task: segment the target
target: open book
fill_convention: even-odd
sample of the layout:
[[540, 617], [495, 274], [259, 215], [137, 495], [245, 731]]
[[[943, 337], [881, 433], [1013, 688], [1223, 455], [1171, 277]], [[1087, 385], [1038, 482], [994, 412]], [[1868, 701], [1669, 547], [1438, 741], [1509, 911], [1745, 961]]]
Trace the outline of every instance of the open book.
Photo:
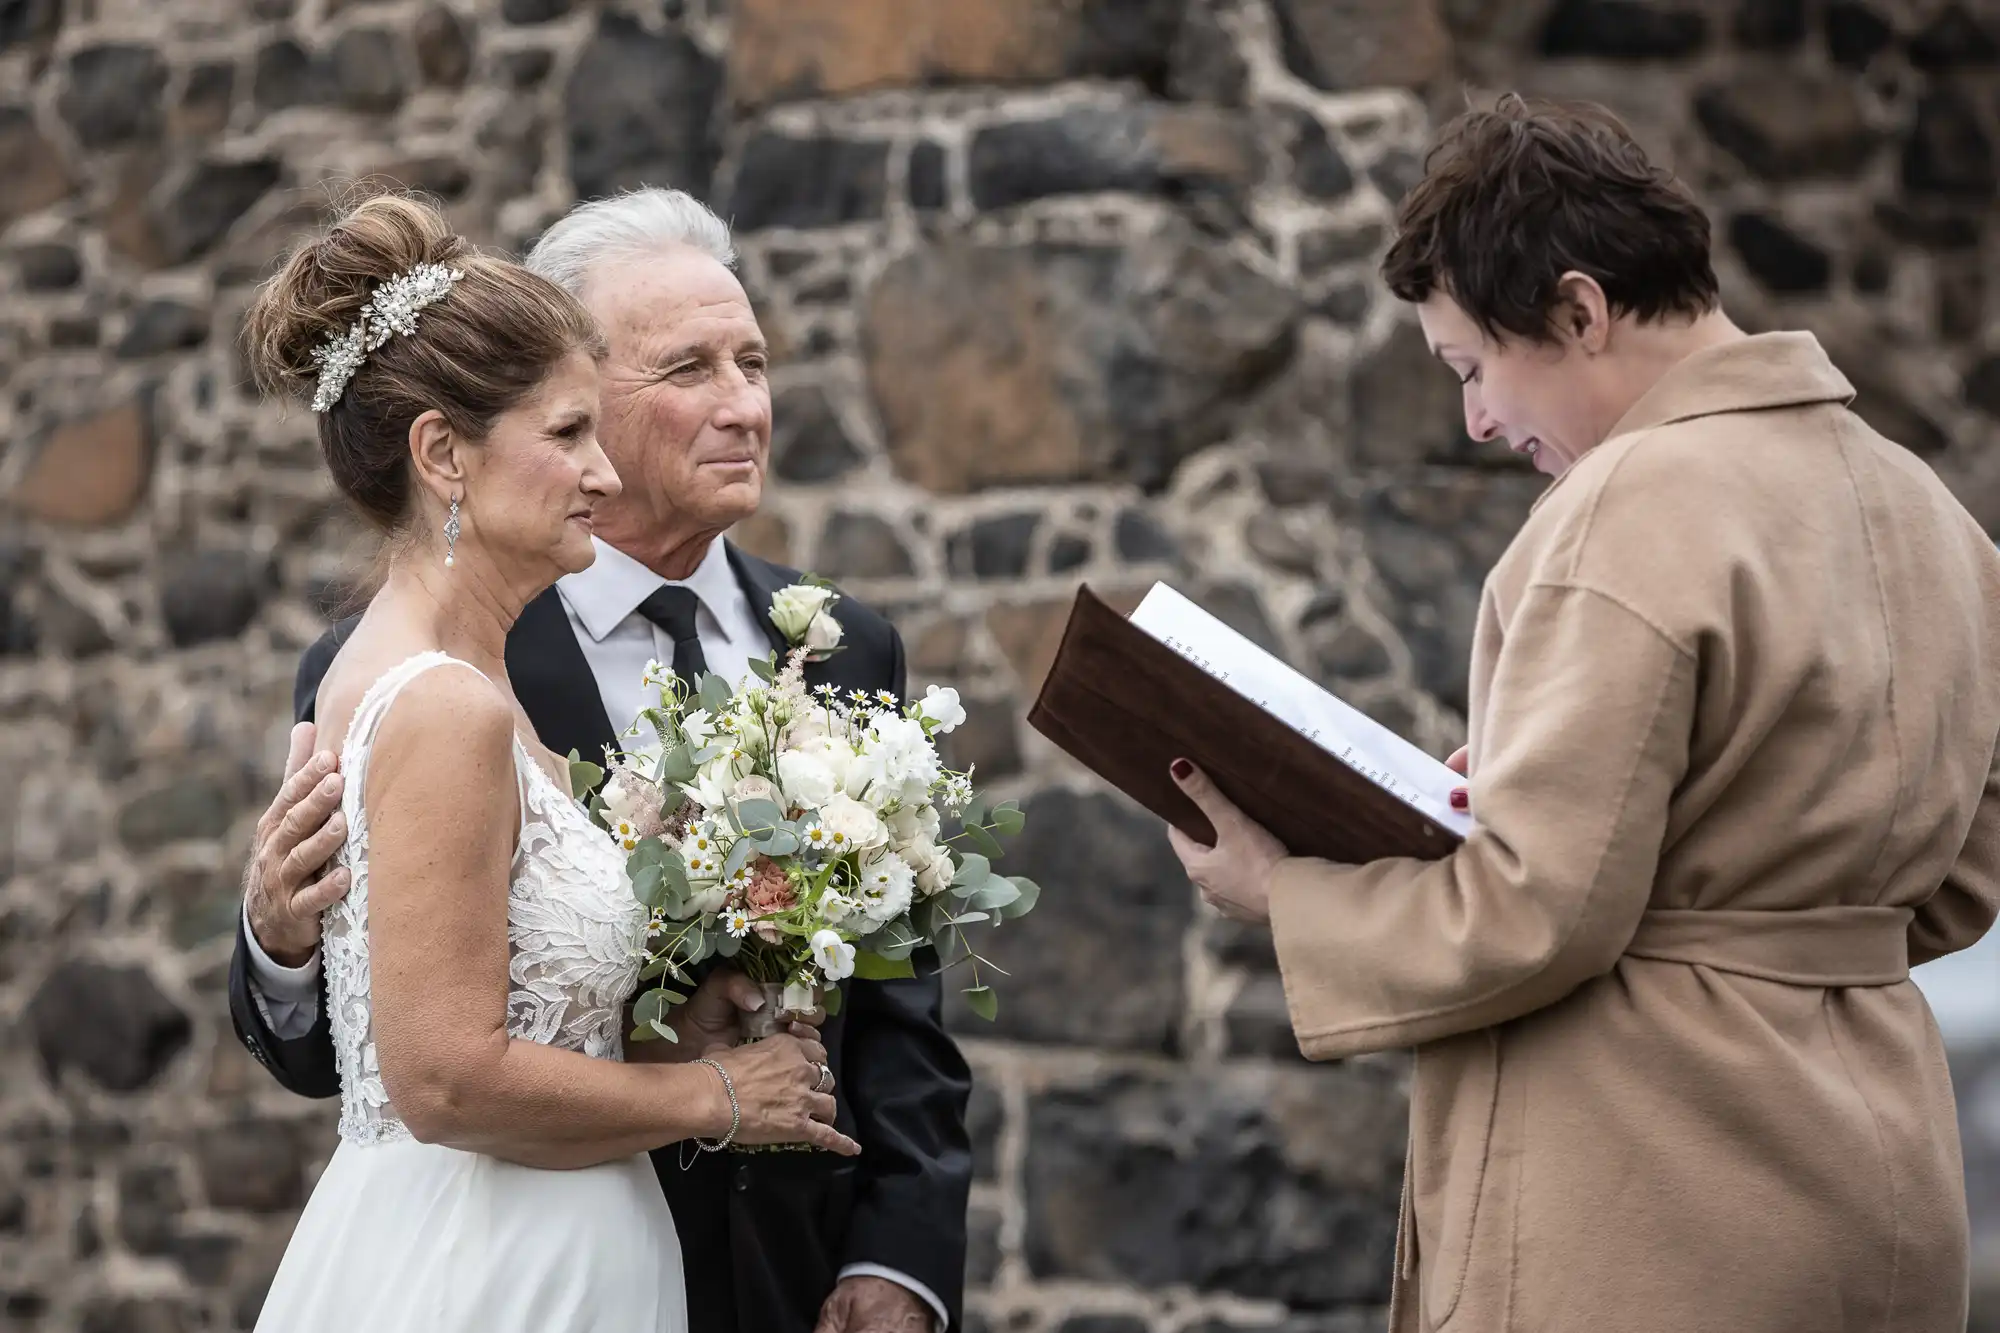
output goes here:
[[1156, 584], [1128, 621], [1085, 588], [1080, 590], [1054, 664], [1029, 717], [1031, 725], [1126, 794], [1202, 842], [1214, 839], [1207, 821], [1171, 780], [1167, 767], [1183, 755], [1200, 766], [1234, 802], [1274, 833], [1295, 854], [1357, 864], [1387, 856], [1440, 857], [1455, 848], [1472, 826], [1469, 816], [1450, 809], [1448, 793], [1464, 779], [1231, 629], [1164, 584]]

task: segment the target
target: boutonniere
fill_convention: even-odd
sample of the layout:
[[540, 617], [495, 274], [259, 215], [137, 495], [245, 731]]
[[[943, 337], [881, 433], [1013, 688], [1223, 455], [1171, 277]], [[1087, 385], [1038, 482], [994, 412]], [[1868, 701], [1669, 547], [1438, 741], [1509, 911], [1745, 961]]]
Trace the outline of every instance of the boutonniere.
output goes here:
[[839, 598], [831, 585], [811, 575], [803, 581], [779, 590], [773, 597], [770, 613], [771, 620], [793, 650], [804, 649], [808, 661], [825, 661], [840, 649], [843, 628], [831, 613]]

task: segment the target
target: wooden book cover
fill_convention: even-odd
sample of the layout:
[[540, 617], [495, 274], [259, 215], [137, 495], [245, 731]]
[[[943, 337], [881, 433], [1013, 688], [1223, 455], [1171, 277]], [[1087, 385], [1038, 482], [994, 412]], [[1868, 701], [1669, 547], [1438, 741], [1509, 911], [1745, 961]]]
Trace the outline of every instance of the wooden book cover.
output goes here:
[[1173, 759], [1184, 756], [1201, 767], [1229, 798], [1278, 837], [1293, 854], [1355, 864], [1386, 857], [1440, 858], [1460, 844], [1460, 837], [1127, 620], [1085, 587], [1078, 592], [1057, 656], [1027, 719], [1038, 731], [1114, 786], [1198, 841], [1211, 845], [1215, 836], [1206, 818], [1181, 792], [1168, 771]]

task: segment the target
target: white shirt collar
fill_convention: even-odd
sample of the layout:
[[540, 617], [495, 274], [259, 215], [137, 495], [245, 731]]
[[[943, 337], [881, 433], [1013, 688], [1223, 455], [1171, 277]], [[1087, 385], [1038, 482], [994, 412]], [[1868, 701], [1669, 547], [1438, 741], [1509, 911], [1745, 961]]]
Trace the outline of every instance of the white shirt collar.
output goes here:
[[[626, 553], [593, 536], [596, 558], [592, 566], [558, 580], [559, 593], [574, 611], [594, 641], [600, 642], [635, 612], [641, 602], [657, 589], [671, 583]], [[724, 641], [732, 640], [728, 617], [722, 614], [736, 585], [723, 539], [716, 537], [693, 573], [678, 585], [691, 589], [709, 613], [709, 629], [717, 630]]]

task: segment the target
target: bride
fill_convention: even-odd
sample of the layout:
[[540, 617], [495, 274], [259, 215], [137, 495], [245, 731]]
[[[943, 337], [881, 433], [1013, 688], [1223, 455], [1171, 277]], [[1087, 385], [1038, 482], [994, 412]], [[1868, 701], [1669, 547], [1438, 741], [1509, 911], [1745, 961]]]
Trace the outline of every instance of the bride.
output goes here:
[[[329, 1013], [341, 1066], [340, 1142], [296, 1228], [257, 1325], [286, 1332], [686, 1330], [679, 1240], [646, 1150], [688, 1138], [703, 1146], [800, 1141], [850, 1155], [859, 1147], [834, 1130], [817, 1033], [802, 1025], [748, 1047], [702, 1051], [662, 1042], [661, 1063], [624, 1063], [621, 1039], [646, 925], [616, 849], [571, 797], [566, 764], [543, 749], [509, 688], [503, 652], [507, 628], [532, 597], [592, 561], [591, 510], [620, 486], [595, 438], [601, 338], [573, 298], [516, 265], [476, 254], [428, 205], [387, 194], [362, 202], [326, 234], [303, 245], [261, 290], [245, 330], [260, 387], [310, 400], [333, 481], [387, 538], [385, 580], [322, 683], [316, 711], [345, 771], [343, 864], [353, 889], [328, 915], [325, 936]], [[727, 984], [717, 973], [683, 1012], [714, 1007]]]

